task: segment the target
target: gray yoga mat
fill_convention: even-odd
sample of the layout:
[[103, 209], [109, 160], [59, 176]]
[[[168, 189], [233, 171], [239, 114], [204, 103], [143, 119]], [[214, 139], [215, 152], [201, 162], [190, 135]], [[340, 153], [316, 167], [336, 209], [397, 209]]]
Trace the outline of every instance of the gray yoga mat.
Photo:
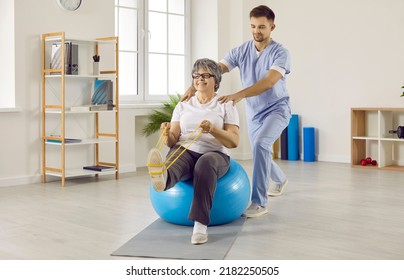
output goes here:
[[215, 260], [224, 259], [230, 249], [242, 227], [246, 219], [245, 217], [242, 217], [231, 223], [223, 225], [208, 227], [208, 242], [201, 245], [195, 245], [191, 244], [191, 238], [193, 227], [176, 225], [166, 222], [160, 218], [158, 219], [111, 254], [113, 256], [143, 257], [156, 258], [181, 259], [210, 259]]

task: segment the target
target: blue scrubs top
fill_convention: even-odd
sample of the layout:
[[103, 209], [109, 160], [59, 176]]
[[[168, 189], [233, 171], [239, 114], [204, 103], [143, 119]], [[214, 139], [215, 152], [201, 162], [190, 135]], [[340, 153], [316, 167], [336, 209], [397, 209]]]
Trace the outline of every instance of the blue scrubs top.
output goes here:
[[[227, 53], [222, 61], [230, 70], [236, 67], [240, 69], [240, 75], [243, 87], [249, 87], [265, 77], [270, 69], [274, 69], [285, 74], [290, 73], [290, 56], [288, 50], [278, 43], [272, 40], [270, 44], [257, 57], [257, 51], [253, 39], [244, 43], [240, 46], [232, 49], [229, 53]], [[273, 111], [286, 110], [285, 114], [290, 114], [289, 96], [286, 87], [285, 75], [270, 89], [257, 96], [246, 98], [246, 107], [247, 113], [251, 120], [261, 120]]]

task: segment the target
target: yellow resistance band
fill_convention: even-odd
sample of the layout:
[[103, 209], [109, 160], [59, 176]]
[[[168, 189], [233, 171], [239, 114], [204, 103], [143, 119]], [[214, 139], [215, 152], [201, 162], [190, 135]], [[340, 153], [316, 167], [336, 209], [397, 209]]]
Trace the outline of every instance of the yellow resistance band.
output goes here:
[[[162, 174], [170, 168], [171, 166], [185, 151], [199, 138], [202, 133], [202, 128], [201, 130], [199, 125], [197, 128], [195, 128], [193, 132], [189, 134], [189, 135], [178, 147], [169, 157], [167, 157], [166, 161], [161, 164], [155, 164], [147, 163], [147, 166], [152, 167], [160, 167], [165, 166], [168, 161], [178, 152], [181, 147], [184, 147], [184, 150], [181, 152], [176, 157], [166, 168], [159, 172], [149, 172], [150, 175], [158, 175]], [[160, 150], [162, 149], [163, 141], [165, 132], [167, 128], [164, 128], [164, 129], [159, 138], [156, 145], [156, 148]], [[181, 144], [186, 143], [195, 133], [196, 135], [192, 140], [186, 147]]]

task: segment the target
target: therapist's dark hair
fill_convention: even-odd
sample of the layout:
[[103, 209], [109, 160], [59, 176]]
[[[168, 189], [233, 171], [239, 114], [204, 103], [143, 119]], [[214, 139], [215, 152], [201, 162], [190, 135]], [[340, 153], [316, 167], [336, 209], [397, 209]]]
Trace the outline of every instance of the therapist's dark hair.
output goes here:
[[256, 18], [261, 17], [266, 17], [268, 20], [273, 21], [275, 20], [275, 15], [273, 11], [268, 7], [264, 5], [260, 5], [252, 9], [250, 13], [250, 18], [252, 17]]

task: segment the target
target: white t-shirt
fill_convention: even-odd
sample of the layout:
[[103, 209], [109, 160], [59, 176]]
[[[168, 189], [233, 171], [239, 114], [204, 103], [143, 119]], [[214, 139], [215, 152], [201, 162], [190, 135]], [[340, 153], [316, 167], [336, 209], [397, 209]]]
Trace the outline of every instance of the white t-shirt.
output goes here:
[[[219, 96], [217, 95], [209, 102], [205, 104], [200, 103], [197, 98], [198, 91], [190, 100], [178, 103], [174, 110], [171, 121], [174, 122], [180, 122], [181, 133], [178, 144], [186, 147], [195, 137], [197, 132], [184, 143], [184, 141], [199, 125], [204, 120], [209, 120], [214, 126], [223, 128], [225, 123], [239, 126], [239, 115], [236, 106], [233, 106], [233, 102], [229, 102], [221, 104], [218, 100]], [[211, 151], [219, 151], [228, 155], [229, 154], [227, 148], [225, 147], [209, 133], [202, 133], [196, 141], [190, 145], [189, 150], [202, 154]]]

